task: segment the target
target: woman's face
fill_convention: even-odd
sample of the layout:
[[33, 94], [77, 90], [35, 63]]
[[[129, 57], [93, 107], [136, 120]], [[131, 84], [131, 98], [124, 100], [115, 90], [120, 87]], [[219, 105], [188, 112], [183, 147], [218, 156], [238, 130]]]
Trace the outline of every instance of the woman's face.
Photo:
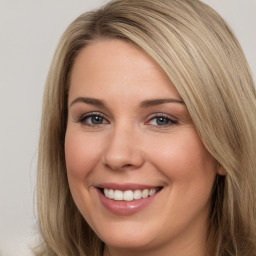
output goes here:
[[137, 255], [167, 255], [166, 252], [172, 252], [176, 255], [193, 255], [202, 249], [209, 213], [211, 193], [216, 174], [216, 162], [203, 145], [191, 120], [185, 105], [175, 88], [164, 73], [149, 56], [132, 44], [119, 40], [103, 40], [92, 43], [79, 53], [73, 68], [68, 101], [68, 120], [65, 143], [66, 165], [70, 189], [76, 205], [87, 222], [106, 245], [107, 249], [115, 255], [126, 255], [123, 250], [133, 252]]

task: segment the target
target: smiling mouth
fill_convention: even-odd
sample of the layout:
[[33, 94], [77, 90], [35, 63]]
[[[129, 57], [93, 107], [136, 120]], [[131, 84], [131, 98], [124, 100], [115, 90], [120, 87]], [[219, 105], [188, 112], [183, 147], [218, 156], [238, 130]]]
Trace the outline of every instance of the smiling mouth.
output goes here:
[[146, 189], [140, 190], [139, 189], [133, 190], [127, 190], [123, 191], [119, 190], [105, 188], [100, 189], [102, 193], [106, 198], [111, 199], [115, 201], [131, 201], [143, 199], [150, 197], [154, 195], [159, 192], [162, 188], [163, 187], [159, 187], [157, 188]]

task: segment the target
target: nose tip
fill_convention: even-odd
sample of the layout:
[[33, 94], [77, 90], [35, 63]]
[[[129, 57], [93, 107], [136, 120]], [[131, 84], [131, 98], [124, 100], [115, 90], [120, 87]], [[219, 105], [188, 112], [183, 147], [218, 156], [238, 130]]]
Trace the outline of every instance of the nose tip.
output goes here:
[[117, 170], [116, 171], [120, 170], [129, 169], [135, 169], [140, 167], [141, 166], [143, 161], [137, 156], [135, 157], [127, 157], [127, 158], [120, 154], [123, 154], [123, 152], [119, 152], [118, 155], [120, 156], [114, 155], [116, 156], [111, 155], [111, 157], [109, 154], [105, 156], [103, 161], [104, 165], [113, 170]]
[[109, 168], [113, 170], [135, 169], [136, 169], [142, 166], [143, 162], [144, 162], [141, 153], [137, 152], [133, 152], [129, 149], [124, 147], [125, 148], [120, 148], [116, 150], [113, 150], [113, 148], [106, 153], [103, 158], [103, 164]]
[[131, 136], [118, 136], [117, 134], [112, 137], [107, 146], [104, 154], [102, 160], [103, 158], [103, 164], [109, 168], [113, 170], [136, 169], [142, 166], [144, 162], [144, 156], [142, 151], [139, 147], [137, 143], [135, 143], [134, 139], [131, 139]]

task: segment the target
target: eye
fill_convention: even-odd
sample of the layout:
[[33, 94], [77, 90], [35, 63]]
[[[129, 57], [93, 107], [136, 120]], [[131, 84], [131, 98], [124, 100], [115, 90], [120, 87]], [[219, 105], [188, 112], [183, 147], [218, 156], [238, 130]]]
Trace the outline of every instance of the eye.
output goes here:
[[164, 115], [158, 115], [160, 116], [155, 116], [149, 120], [146, 124], [148, 124], [154, 126], [170, 126], [178, 123], [178, 121], [169, 117], [168, 117]]
[[81, 116], [78, 120], [78, 122], [84, 125], [89, 126], [98, 126], [103, 124], [107, 124], [109, 123], [102, 115], [98, 114], [88, 114]]

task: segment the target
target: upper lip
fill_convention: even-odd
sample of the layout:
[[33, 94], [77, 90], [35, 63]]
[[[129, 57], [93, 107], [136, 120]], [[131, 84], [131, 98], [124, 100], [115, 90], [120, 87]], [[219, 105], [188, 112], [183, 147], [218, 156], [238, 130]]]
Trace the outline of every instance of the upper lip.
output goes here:
[[125, 183], [121, 184], [117, 183], [100, 183], [102, 184], [98, 184], [94, 187], [101, 189], [110, 189], [123, 191], [128, 190], [136, 190], [151, 189], [156, 188], [154, 189], [160, 188], [163, 186], [153, 185], [138, 184], [134, 183]]

